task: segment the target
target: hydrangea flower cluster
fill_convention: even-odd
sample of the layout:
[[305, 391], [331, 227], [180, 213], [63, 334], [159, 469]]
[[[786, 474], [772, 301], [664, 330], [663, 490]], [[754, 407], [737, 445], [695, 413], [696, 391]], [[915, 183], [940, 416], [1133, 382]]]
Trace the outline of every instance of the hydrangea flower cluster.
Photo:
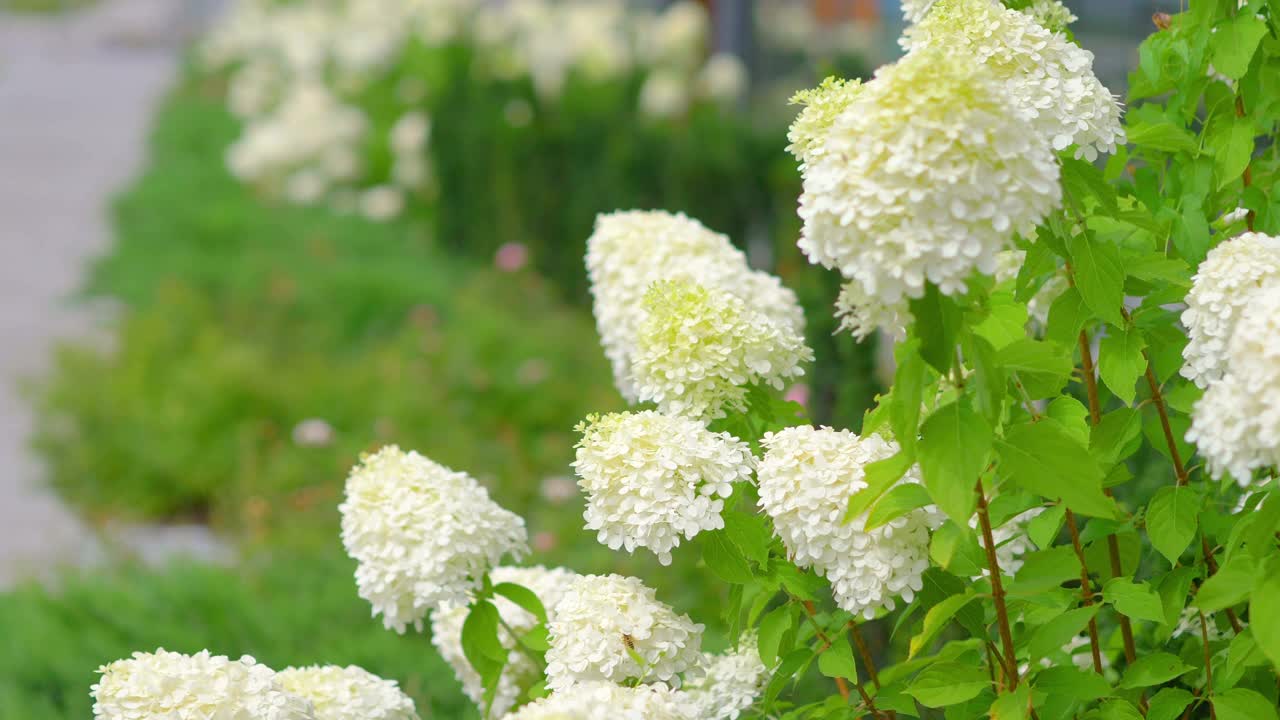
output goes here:
[[1059, 0], [1033, 0], [1031, 4], [1021, 9], [1022, 12], [1031, 16], [1037, 24], [1054, 33], [1060, 33], [1064, 31], [1072, 24], [1078, 20], [1077, 16], [1065, 5]]
[[546, 697], [529, 704], [506, 716], [505, 720], [707, 720], [702, 717], [690, 714], [680, 694], [660, 685], [642, 685], [635, 687], [625, 687], [611, 683], [594, 681], [582, 683], [557, 691]]
[[[793, 561], [801, 567], [811, 567], [830, 581], [838, 605], [847, 611], [871, 619], [881, 609], [892, 610], [898, 597], [909, 603], [922, 586], [922, 574], [927, 568], [930, 531], [941, 522], [934, 508], [921, 508], [870, 531], [865, 530], [866, 514], [843, 523], [850, 496], [865, 488], [865, 468], [870, 463], [890, 457], [898, 451], [897, 444], [873, 434], [861, 438], [850, 431], [802, 426], [766, 434], [761, 443], [767, 450], [758, 470], [760, 505], [771, 518]], [[913, 467], [901, 482], [920, 482], [918, 469]]]
[[803, 315], [795, 294], [783, 286], [773, 275], [749, 269], [745, 255], [731, 244], [725, 235], [713, 232], [688, 216], [657, 211], [629, 211], [598, 215], [593, 235], [588, 239], [586, 261], [593, 299], [593, 310], [603, 347], [613, 367], [615, 382], [623, 396], [633, 403], [640, 399], [631, 370], [636, 350], [637, 334], [647, 314], [642, 302], [651, 285], [660, 280], [687, 280], [707, 288], [733, 293], [769, 319], [781, 331], [803, 333]]
[[640, 679], [646, 682], [677, 683], [682, 672], [699, 670], [703, 659], [700, 650], [703, 627], [656, 599], [655, 591], [636, 578], [617, 575], [587, 575], [574, 580], [556, 607], [556, 618], [548, 623], [550, 648], [546, 653], [547, 686], [557, 692], [579, 683], [594, 681], [621, 683], [629, 679]]
[[[799, 213], [804, 222], [799, 246], [811, 261], [840, 271], [847, 279], [860, 283], [864, 294], [890, 307], [905, 297], [920, 297], [928, 280], [948, 294], [962, 291], [971, 272], [994, 273], [998, 253], [1009, 246], [1014, 232], [1032, 229], [1060, 201], [1059, 168], [1047, 140], [1009, 110], [1014, 105], [1004, 84], [989, 69], [966, 56], [937, 48], [922, 48], [879, 70], [873, 80], [861, 86], [819, 138], [793, 137], [793, 147], [825, 146], [822, 153], [800, 152], [804, 182]], [[847, 92], [834, 85], [829, 92]]]
[[[939, 0], [919, 23], [907, 29], [902, 42], [909, 51], [927, 48], [938, 48], [969, 53], [981, 64], [990, 69], [1005, 87], [1020, 122], [1030, 125], [1060, 151], [1076, 144], [1076, 156], [1094, 160], [1099, 152], [1114, 152], [1116, 144], [1125, 142], [1118, 101], [1093, 73], [1093, 54], [1038, 23], [1034, 15], [1011, 9], [991, 0]], [[1062, 22], [1061, 14], [1046, 10], [1055, 22]]]
[[654, 401], [662, 411], [710, 419], [724, 416], [726, 410], [746, 410], [747, 384], [765, 384], [781, 390], [787, 380], [804, 374], [801, 364], [814, 358], [802, 335], [790, 327], [773, 323], [770, 318], [733, 293], [708, 288], [688, 281], [668, 280], [655, 283], [644, 296], [643, 307], [646, 315], [638, 329], [632, 371], [640, 400]]
[[[499, 632], [499, 639], [510, 652], [497, 685], [490, 712], [495, 717], [500, 717], [514, 707], [519, 697], [541, 678], [540, 668], [516, 645], [517, 639], [510, 632], [525, 633], [538, 624], [537, 618], [502, 596], [493, 598], [504, 625]], [[452, 667], [466, 694], [478, 707], [484, 707], [484, 689], [482, 679], [466, 658], [461, 641], [462, 629], [468, 613], [467, 606], [451, 605], [436, 610], [431, 617], [432, 642], [445, 660]], [[492, 569], [489, 576], [494, 584], [514, 583], [532, 591], [542, 603], [550, 621], [556, 617], [556, 607], [571, 583], [581, 576], [565, 568], [525, 567], [502, 567]]]
[[364, 456], [346, 482], [346, 500], [338, 507], [342, 515], [342, 539], [348, 554], [358, 562], [356, 577], [359, 595], [370, 602], [386, 627], [403, 633], [410, 624], [421, 630], [424, 615], [436, 606], [447, 603], [464, 604], [484, 573], [504, 555], [520, 556], [527, 552], [525, 520], [493, 503], [484, 487], [466, 473], [453, 471], [412, 451], [407, 453], [388, 445], [374, 454]]
[[418, 720], [418, 715], [410, 698], [402, 692], [395, 681], [383, 679], [357, 666], [315, 666], [302, 668], [287, 668], [277, 673], [278, 682], [288, 692], [310, 701], [314, 707], [316, 720]]
[[247, 656], [232, 660], [224, 656], [213, 656], [206, 650], [191, 656], [160, 649], [153, 653], [135, 652], [130, 659], [119, 660], [97, 669], [102, 677], [92, 687], [94, 717], [98, 720], [152, 720], [159, 718], [178, 720], [203, 720], [214, 717], [229, 720], [320, 720], [310, 702], [287, 691], [274, 671]]
[[684, 701], [690, 709], [690, 715], [701, 720], [735, 720], [756, 702], [770, 673], [759, 655], [756, 632], [750, 631], [740, 636], [736, 647], [721, 655], [706, 655], [704, 660], [706, 668], [704, 676], [683, 687]]
[[[1003, 574], [1014, 577], [1023, 564], [1023, 557], [1027, 552], [1035, 549], [1027, 533], [1027, 526], [1029, 522], [1043, 513], [1045, 508], [1035, 507], [1018, 514], [991, 530], [995, 545], [998, 564]], [[979, 524], [975, 516], [969, 522], [970, 528], [977, 528]], [[984, 546], [984, 541], [979, 533], [977, 539], [980, 546]], [[989, 569], [983, 567], [982, 576], [989, 576]]]
[[1182, 313], [1181, 320], [1187, 330], [1189, 341], [1183, 352], [1184, 364], [1180, 373], [1205, 389], [1225, 375], [1228, 355], [1227, 349], [1241, 315], [1261, 289], [1280, 283], [1280, 238], [1252, 232], [1248, 232], [1220, 244], [1210, 251], [1198, 269], [1186, 298], [1187, 309]]
[[721, 512], [735, 482], [749, 481], [755, 464], [749, 446], [727, 433], [714, 433], [697, 420], [651, 411], [591, 416], [576, 428], [582, 435], [573, 465], [588, 500], [584, 514], [587, 529], [597, 531], [599, 542], [613, 549], [645, 547], [655, 553], [663, 565], [671, 563], [671, 550], [702, 531], [723, 528]]
[[1280, 282], [1272, 282], [1264, 288], [1251, 292], [1228, 342], [1224, 375], [1212, 384], [1194, 407], [1187, 439], [1197, 445], [1211, 473], [1218, 478], [1226, 470], [1242, 486], [1250, 486], [1254, 469], [1280, 465]]
[[828, 76], [818, 87], [798, 92], [789, 100], [791, 104], [804, 106], [789, 128], [787, 149], [801, 164], [802, 168], [813, 159], [822, 157], [827, 151], [825, 136], [836, 120], [848, 107], [857, 96], [862, 86], [859, 79], [848, 80]]

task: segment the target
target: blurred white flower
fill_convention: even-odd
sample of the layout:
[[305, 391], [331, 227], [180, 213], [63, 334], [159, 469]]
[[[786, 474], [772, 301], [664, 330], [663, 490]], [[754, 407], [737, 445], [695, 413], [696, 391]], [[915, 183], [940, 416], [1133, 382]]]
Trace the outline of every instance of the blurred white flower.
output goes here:
[[688, 83], [684, 77], [676, 73], [663, 70], [658, 70], [649, 74], [641, 89], [639, 99], [639, 107], [642, 113], [651, 117], [664, 118], [682, 114], [687, 110], [690, 101]]
[[439, 604], [464, 604], [484, 573], [505, 555], [520, 557], [527, 551], [525, 520], [495, 504], [482, 486], [466, 473], [453, 471], [414, 452], [405, 453], [395, 446], [388, 446], [371, 455], [365, 455], [347, 480], [345, 501], [338, 507], [342, 515], [342, 537], [346, 552], [358, 562], [356, 577], [359, 595], [373, 604], [373, 613], [382, 615], [384, 626], [402, 633], [410, 624], [421, 630], [424, 615]]
[[1054, 33], [1060, 33], [1066, 30], [1070, 25], [1078, 20], [1077, 16], [1064, 4], [1059, 0], [1033, 0], [1031, 4], [1021, 9], [1021, 12], [1028, 14], [1041, 26]]
[[[1003, 574], [1013, 578], [1023, 565], [1023, 555], [1035, 548], [1027, 533], [1027, 524], [1044, 512], [1044, 507], [1034, 507], [1008, 519], [992, 529], [993, 540], [996, 547], [997, 562]], [[978, 517], [971, 517], [969, 524], [971, 528], [978, 528]], [[979, 546], [985, 547], [984, 538], [978, 532], [977, 537]], [[989, 568], [983, 567], [980, 577], [990, 575]]]
[[844, 282], [836, 301], [836, 316], [840, 322], [839, 330], [851, 333], [855, 339], [860, 342], [878, 330], [882, 331], [894, 341], [899, 341], [906, 337], [906, 326], [912, 320], [906, 298], [887, 304], [877, 296], [865, 292], [857, 280]]
[[332, 443], [335, 435], [333, 427], [325, 420], [321, 418], [309, 418], [300, 422], [293, 428], [292, 435], [293, 442], [297, 445], [303, 447], [323, 447]]
[[746, 94], [749, 82], [749, 74], [747, 68], [740, 58], [734, 54], [721, 52], [712, 55], [707, 61], [700, 72], [697, 81], [698, 92], [702, 95], [723, 103], [735, 103]]
[[680, 691], [692, 717], [701, 720], [736, 720], [757, 701], [769, 676], [769, 670], [764, 664], [759, 654], [756, 631], [747, 631], [738, 639], [736, 648], [732, 648], [723, 655], [705, 655], [704, 662], [706, 667], [705, 676], [685, 685]]
[[369, 188], [360, 195], [360, 210], [367, 218], [377, 221], [385, 221], [393, 218], [401, 213], [404, 207], [404, 197], [400, 190], [391, 186], [382, 185]]
[[503, 720], [709, 720], [689, 713], [680, 694], [660, 685], [642, 685], [635, 687], [624, 687], [613, 683], [596, 681], [581, 683], [555, 692], [547, 697], [535, 701], [506, 716]]
[[383, 679], [357, 666], [315, 666], [299, 668], [287, 668], [276, 675], [280, 685], [288, 692], [310, 701], [315, 706], [315, 720], [419, 720], [413, 701], [402, 692], [395, 681]]

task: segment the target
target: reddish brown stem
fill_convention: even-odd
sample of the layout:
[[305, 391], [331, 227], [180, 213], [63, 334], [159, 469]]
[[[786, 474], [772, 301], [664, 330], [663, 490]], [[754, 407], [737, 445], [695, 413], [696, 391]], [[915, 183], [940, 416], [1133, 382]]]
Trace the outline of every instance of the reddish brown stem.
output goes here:
[[[825, 632], [819, 625], [816, 620], [816, 608], [813, 602], [809, 601], [803, 601], [802, 605], [808, 618], [815, 629], [815, 634], [822, 643], [818, 651], [818, 655], [824, 652], [831, 646], [832, 642]], [[838, 690], [842, 697], [847, 701], [850, 696], [848, 685], [844, 678], [837, 676], [834, 680]]]
[[855, 621], [849, 623], [850, 632], [859, 653], [863, 661], [865, 667], [872, 682], [878, 690], [881, 686], [876, 666], [868, 647]]
[[[1235, 113], [1237, 117], [1244, 117], [1246, 116], [1242, 95], [1237, 95], [1235, 99]], [[1243, 187], [1247, 188], [1252, 185], [1251, 161], [1246, 166], [1242, 176]], [[1252, 232], [1255, 228], [1256, 213], [1252, 210], [1248, 210], [1246, 217], [1247, 229]]]
[[[1213, 680], [1211, 658], [1206, 618], [1203, 612], [1198, 612], [1199, 619], [1202, 632], [1203, 658], [1206, 675], [1206, 689], [1212, 693]], [[1216, 720], [1216, 712], [1211, 702], [1210, 707], [1210, 714], [1211, 720]]]
[[[1072, 542], [1073, 549], [1081, 566], [1081, 592], [1083, 605], [1087, 607], [1092, 606], [1093, 600], [1090, 578], [1083, 549], [1074, 515], [1070, 509], [1066, 509], [1065, 516]], [[1088, 630], [1090, 641], [1090, 646], [1095, 673], [1102, 674], [1103, 670], [1096, 618], [1091, 617], [1088, 623]]]
[[1016, 658], [1005, 599], [1005, 594], [984, 490], [980, 479], [974, 488], [977, 495], [977, 511], [984, 542], [997, 618], [998, 630], [1002, 643], [1006, 676], [1008, 679], [1009, 689], [1016, 689], [1018, 682]]

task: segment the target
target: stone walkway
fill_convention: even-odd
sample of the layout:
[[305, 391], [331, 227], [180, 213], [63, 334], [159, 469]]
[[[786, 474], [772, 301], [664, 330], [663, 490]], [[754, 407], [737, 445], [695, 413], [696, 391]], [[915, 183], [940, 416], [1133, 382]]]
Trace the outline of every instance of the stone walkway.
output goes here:
[[0, 13], [0, 590], [28, 577], [49, 577], [56, 567], [94, 562], [104, 556], [101, 541], [42, 484], [42, 466], [27, 448], [33, 419], [17, 383], [39, 374], [48, 366], [51, 348], [58, 339], [92, 337], [96, 325], [87, 308], [70, 303], [87, 261], [107, 250], [110, 240], [108, 205], [111, 197], [139, 169], [153, 107], [174, 76], [179, 49], [191, 17], [180, 0], [104, 0], [94, 8], [62, 16], [15, 16]]

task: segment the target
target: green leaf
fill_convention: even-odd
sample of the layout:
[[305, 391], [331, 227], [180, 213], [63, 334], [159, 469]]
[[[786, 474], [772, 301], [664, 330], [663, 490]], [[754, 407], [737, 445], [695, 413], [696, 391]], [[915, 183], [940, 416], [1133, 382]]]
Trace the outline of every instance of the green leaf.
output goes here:
[[1046, 339], [1056, 342], [1067, 347], [1074, 347], [1078, 340], [1079, 332], [1093, 315], [1080, 294], [1074, 287], [1069, 287], [1054, 299], [1050, 306], [1045, 334]]
[[506, 582], [495, 585], [492, 590], [497, 594], [501, 595], [536, 617], [540, 623], [547, 623], [547, 614], [542, 602], [532, 590], [518, 584]]
[[1056, 546], [1043, 550], [1027, 553], [1023, 557], [1023, 564], [1009, 587], [1010, 594], [1027, 595], [1037, 595], [1073, 580], [1079, 580], [1081, 568], [1079, 560], [1070, 546]]
[[899, 480], [914, 463], [913, 458], [907, 455], [903, 450], [892, 456], [869, 464], [865, 468], [864, 480], [868, 486], [850, 495], [848, 507], [842, 521], [845, 525], [865, 512]]
[[1226, 116], [1223, 120], [1216, 124], [1213, 132], [1208, 135], [1209, 146], [1214, 152], [1214, 164], [1217, 181], [1216, 188], [1221, 189], [1242, 176], [1253, 155], [1255, 135], [1253, 121], [1246, 117]]
[[1235, 688], [1216, 694], [1211, 698], [1218, 720], [1278, 720], [1276, 706], [1263, 695], [1255, 691], [1244, 688]]
[[979, 574], [985, 565], [985, 556], [974, 535], [966, 525], [962, 528], [953, 521], [948, 520], [933, 533], [930, 542], [930, 557], [938, 566], [958, 575], [969, 576]]
[[1055, 343], [1024, 338], [1008, 345], [996, 354], [997, 361], [1008, 371], [1017, 374], [1017, 378], [1032, 399], [1055, 397], [1066, 384], [1073, 370], [1072, 353], [1064, 347]]
[[1196, 594], [1195, 605], [1206, 612], [1217, 611], [1243, 602], [1249, 595], [1253, 588], [1255, 577], [1255, 565], [1250, 554], [1236, 554], [1227, 560], [1218, 571], [1204, 582]]
[[1159, 623], [1164, 621], [1163, 607], [1160, 598], [1146, 582], [1136, 583], [1126, 577], [1117, 577], [1108, 581], [1103, 588], [1104, 599], [1115, 607], [1117, 611], [1133, 619], [1146, 620]]
[[908, 457], [912, 456], [917, 438], [926, 371], [920, 350], [920, 341], [913, 338], [899, 345], [895, 352], [895, 357], [897, 364], [889, 406], [890, 424], [902, 450]]
[[522, 635], [519, 639], [520, 644], [532, 650], [539, 652], [544, 652], [550, 648], [548, 627], [544, 624], [539, 624]]
[[1195, 536], [1197, 528], [1197, 519], [1202, 500], [1200, 494], [1186, 486], [1172, 486], [1159, 489], [1149, 504], [1145, 518], [1147, 533], [1153, 547], [1163, 555], [1171, 564], [1175, 564]]
[[1060, 695], [1078, 700], [1087, 701], [1112, 695], [1112, 688], [1103, 677], [1091, 671], [1087, 671], [1065, 665], [1052, 667], [1042, 670], [1036, 674], [1034, 682], [1035, 689], [1053, 696]]
[[1143, 716], [1137, 708], [1127, 700], [1118, 698], [1107, 701], [1100, 707], [1098, 716], [1099, 720], [1143, 720]]
[[818, 656], [818, 669], [824, 676], [857, 679], [857, 671], [851, 647], [846, 634], [842, 632], [832, 637], [830, 646]]
[[1090, 450], [1099, 461], [1107, 465], [1113, 464], [1130, 456], [1141, 447], [1142, 421], [1141, 413], [1132, 408], [1124, 407], [1104, 414], [1099, 423], [1091, 428], [1090, 437]]
[[1274, 555], [1263, 574], [1261, 580], [1254, 589], [1250, 602], [1250, 622], [1255, 641], [1276, 668], [1280, 670], [1280, 562]]
[[903, 483], [893, 488], [879, 499], [868, 513], [863, 530], [867, 532], [883, 526], [897, 518], [902, 517], [917, 509], [930, 505], [934, 502], [925, 488], [917, 483]]
[[937, 603], [926, 613], [921, 632], [917, 635], [912, 637], [909, 644], [909, 659], [914, 657], [931, 642], [959, 611], [974, 599], [973, 595], [966, 593], [948, 597]]
[[1080, 633], [1097, 613], [1099, 605], [1092, 605], [1067, 611], [1035, 629], [1028, 644], [1028, 650], [1031, 660], [1045, 657], [1061, 648]]
[[724, 529], [702, 534], [702, 557], [708, 568], [724, 581], [735, 584], [745, 584], [752, 580], [753, 575], [747, 560], [734, 544], [729, 539]]
[[766, 688], [764, 696], [764, 702], [766, 706], [772, 704], [790, 679], [813, 658], [813, 652], [807, 648], [800, 648], [786, 655], [782, 660]]
[[1103, 473], [1085, 447], [1057, 423], [1049, 419], [1037, 423], [1017, 426], [1010, 430], [1002, 441], [997, 441], [1001, 473], [1028, 490], [1052, 499], [1060, 499], [1071, 509], [1081, 514], [1099, 517], [1117, 517], [1118, 510], [1113, 500], [1102, 493]]
[[1029, 684], [1023, 684], [1015, 691], [1001, 695], [992, 703], [988, 712], [989, 720], [1028, 720], [1031, 704], [1030, 696], [1031, 688]]
[[1043, 549], [1050, 547], [1060, 531], [1065, 515], [1066, 508], [1061, 505], [1053, 505], [1027, 523], [1027, 535], [1037, 547]]
[[791, 604], [784, 604], [766, 614], [761, 620], [758, 632], [758, 649], [762, 660], [766, 667], [771, 667], [776, 663], [782, 649], [783, 637], [794, 627], [795, 613]]
[[973, 333], [985, 339], [997, 350], [1014, 341], [1026, 336], [1025, 326], [1028, 320], [1027, 305], [1014, 301], [1012, 291], [1003, 291], [992, 294], [989, 314], [979, 323], [973, 327]]
[[1127, 405], [1132, 405], [1136, 393], [1135, 386], [1138, 379], [1145, 371], [1147, 363], [1143, 353], [1146, 343], [1140, 331], [1135, 327], [1131, 327], [1122, 332], [1110, 332], [1101, 340], [1099, 352], [1099, 372], [1106, 386]]
[[1123, 284], [1125, 275], [1117, 248], [1110, 243], [1094, 240], [1085, 235], [1076, 235], [1069, 238], [1067, 243], [1074, 267], [1075, 283], [1086, 305], [1099, 317], [1117, 327], [1123, 327], [1125, 323], [1121, 312], [1124, 297]]
[[1181, 688], [1163, 688], [1150, 699], [1147, 715], [1147, 720], [1176, 720], [1187, 706], [1195, 699], [1191, 692]]
[[1130, 123], [1126, 130], [1127, 139], [1130, 143], [1152, 149], [1167, 152], [1185, 152], [1194, 153], [1198, 151], [1199, 146], [1194, 135], [1182, 127], [1163, 119], [1154, 123], [1143, 120]]
[[1061, 160], [1063, 184], [1070, 196], [1077, 199], [1089, 196], [1093, 197], [1103, 209], [1111, 213], [1118, 211], [1115, 189], [1112, 185], [1106, 182], [1100, 170], [1091, 163], [1084, 160], [1063, 156]]
[[990, 679], [978, 665], [955, 662], [939, 662], [928, 667], [915, 677], [905, 691], [923, 705], [935, 708], [958, 704], [973, 698], [991, 685]]
[[486, 705], [491, 701], [496, 689], [498, 680], [507, 661], [508, 651], [501, 643], [498, 632], [499, 622], [499, 614], [495, 605], [489, 600], [481, 600], [472, 605], [462, 627], [460, 641], [465, 658], [480, 676], [485, 689]]
[[915, 321], [915, 333], [920, 339], [919, 354], [941, 374], [947, 374], [956, 359], [956, 337], [963, 320], [961, 310], [951, 298], [942, 294], [934, 283], [927, 283], [923, 297], [910, 300], [910, 309]]
[[763, 566], [768, 563], [769, 549], [773, 537], [766, 520], [761, 516], [734, 510], [723, 512], [724, 530], [729, 539], [745, 557], [758, 563]]
[[1139, 658], [1127, 668], [1121, 681], [1119, 687], [1126, 689], [1132, 689], [1148, 687], [1165, 683], [1193, 669], [1192, 667], [1185, 664], [1177, 657], [1169, 653], [1157, 652]]
[[1265, 22], [1252, 13], [1240, 13], [1224, 24], [1217, 27], [1215, 32], [1209, 36], [1209, 49], [1212, 62], [1216, 71], [1234, 80], [1238, 80], [1245, 75], [1261, 40], [1267, 33], [1267, 27]]
[[991, 426], [962, 400], [946, 405], [932, 413], [922, 426], [919, 447], [919, 462], [924, 483], [939, 508], [960, 525], [966, 526], [976, 504], [975, 485], [989, 458], [993, 440]]

